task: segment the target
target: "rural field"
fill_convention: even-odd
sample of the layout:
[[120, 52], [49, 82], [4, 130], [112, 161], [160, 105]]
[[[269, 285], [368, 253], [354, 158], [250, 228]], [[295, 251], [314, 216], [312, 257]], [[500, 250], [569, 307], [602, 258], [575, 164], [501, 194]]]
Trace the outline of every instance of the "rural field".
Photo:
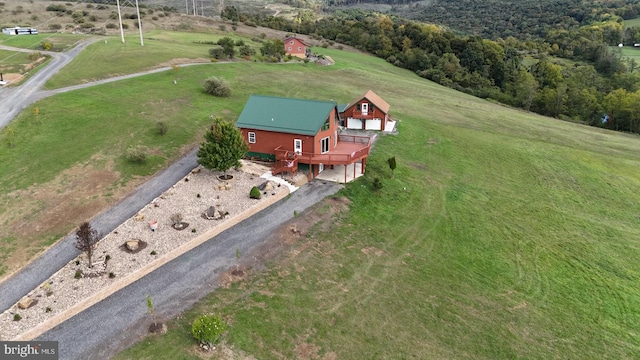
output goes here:
[[[334, 49], [313, 48], [337, 61], [334, 66], [295, 63], [273, 64], [240, 60], [180, 67], [163, 72], [52, 96], [33, 105], [0, 133], [0, 246], [4, 276], [91, 216], [123, 197], [127, 192], [199, 142], [212, 114], [235, 121], [250, 93], [346, 102], [371, 89], [391, 104], [392, 116], [398, 120], [398, 134], [381, 137], [375, 144], [365, 176], [338, 193], [343, 211], [335, 210], [337, 200], [319, 204], [312, 213], [302, 214], [293, 221], [310, 224], [327, 213], [333, 216], [287, 241], [285, 251], [265, 259], [266, 267], [256, 267], [247, 277], [213, 292], [190, 311], [169, 322], [168, 334], [148, 337], [116, 357], [120, 359], [208, 359], [212, 354], [202, 354], [190, 333], [191, 321], [204, 312], [221, 315], [229, 325], [222, 341], [237, 357], [321, 359], [380, 359], [427, 358], [627, 359], [640, 358], [640, 289], [640, 235], [640, 138], [518, 111], [444, 88], [371, 56]], [[197, 43], [227, 35], [243, 37], [246, 43], [259, 48], [252, 36], [213, 27], [207, 34], [188, 34], [158, 29], [145, 34], [145, 47], [133, 46], [134, 37], [122, 45], [117, 37], [93, 44], [47, 85], [56, 88], [114, 75], [142, 71], [179, 58], [194, 60], [206, 58], [208, 47]], [[204, 94], [201, 83], [210, 76], [222, 76], [231, 83], [232, 96], [223, 100]], [[127, 148], [138, 144], [151, 148], [151, 155], [145, 164], [129, 164], [124, 155]], [[395, 155], [398, 165], [393, 178], [385, 160]], [[160, 120], [168, 125], [167, 135], [159, 136], [155, 127]], [[376, 192], [371, 184], [378, 177], [384, 186]]]

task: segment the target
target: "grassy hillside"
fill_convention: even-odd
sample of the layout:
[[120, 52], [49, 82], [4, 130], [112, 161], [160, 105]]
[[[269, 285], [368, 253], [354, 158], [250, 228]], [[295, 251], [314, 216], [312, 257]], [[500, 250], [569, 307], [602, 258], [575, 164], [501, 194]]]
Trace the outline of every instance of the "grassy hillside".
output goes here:
[[[223, 315], [231, 325], [224, 341], [235, 349], [258, 358], [424, 358], [576, 358], [635, 358], [640, 356], [640, 340], [634, 326], [640, 319], [640, 295], [635, 285], [639, 279], [638, 204], [640, 146], [637, 137], [612, 133], [514, 111], [445, 89], [370, 57], [327, 51], [339, 64], [328, 68], [287, 66], [292, 77], [277, 79], [263, 71], [254, 74], [250, 92], [344, 100], [371, 87], [391, 104], [393, 113], [400, 121], [400, 135], [383, 137], [376, 145], [365, 178], [348, 186], [344, 193], [352, 202], [351, 208], [330, 231], [314, 230], [291, 249], [291, 254], [250, 279], [213, 293], [185, 316], [172, 322], [169, 334], [148, 339], [120, 355], [120, 359], [145, 358], [197, 358], [198, 351], [189, 334], [190, 323], [198, 314], [211, 312]], [[390, 179], [386, 159], [394, 155], [399, 161], [395, 179]], [[383, 179], [384, 189], [374, 194], [369, 183], [376, 177]], [[242, 78], [231, 77], [232, 84], [238, 87]]]
[[[399, 135], [380, 138], [368, 163], [367, 175], [341, 193], [351, 200], [350, 210], [333, 220], [328, 232], [321, 225], [296, 242], [283, 258], [271, 261], [265, 272], [210, 295], [192, 311], [171, 323], [168, 335], [149, 338], [119, 356], [123, 359], [198, 358], [198, 351], [189, 333], [190, 322], [200, 313], [219, 313], [231, 324], [224, 341], [235, 350], [259, 358], [328, 358], [357, 359], [386, 358], [564, 358], [640, 358], [640, 339], [636, 328], [640, 320], [639, 262], [640, 144], [637, 137], [568, 123], [517, 111], [446, 89], [370, 56], [322, 49], [338, 62], [330, 67], [296, 64], [268, 64], [247, 62], [199, 65], [58, 95], [35, 104], [11, 124], [12, 133], [0, 131], [0, 202], [2, 265], [14, 254], [30, 246], [19, 221], [26, 219], [64, 218], [68, 222], [40, 229], [33, 237], [46, 244], [96, 212], [91, 201], [106, 205], [122, 187], [155, 171], [198, 142], [211, 113], [235, 120], [250, 93], [348, 101], [371, 88], [391, 104], [393, 116], [399, 120]], [[225, 77], [232, 84], [233, 96], [222, 101], [201, 92], [202, 80], [213, 75]], [[150, 161], [141, 166], [125, 162], [123, 154], [129, 145], [144, 144], [153, 149]], [[179, 37], [148, 49], [173, 54], [194, 47], [190, 37]], [[72, 186], [88, 173], [104, 180], [95, 187]], [[93, 57], [92, 66], [114, 72], [111, 57]], [[167, 121], [170, 130], [163, 138], [154, 131], [156, 121]], [[392, 180], [385, 160], [394, 155], [399, 162]], [[74, 218], [61, 216], [60, 204], [79, 209]], [[384, 188], [374, 193], [370, 183], [377, 177], [383, 180]], [[53, 195], [49, 204], [40, 199], [44, 191]], [[16, 145], [6, 147], [8, 138]], [[59, 82], [76, 82], [70, 77]]]

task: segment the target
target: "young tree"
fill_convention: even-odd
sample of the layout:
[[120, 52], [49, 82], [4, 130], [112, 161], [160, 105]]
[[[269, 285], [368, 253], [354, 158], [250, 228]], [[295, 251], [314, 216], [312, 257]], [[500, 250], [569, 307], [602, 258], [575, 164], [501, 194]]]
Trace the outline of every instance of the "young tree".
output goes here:
[[98, 231], [92, 228], [88, 222], [84, 222], [79, 228], [76, 233], [76, 242], [75, 247], [79, 250], [85, 252], [88, 258], [89, 267], [92, 267], [92, 257], [94, 249], [95, 244], [99, 241], [102, 236], [98, 232]]
[[273, 40], [267, 40], [263, 45], [260, 50], [262, 55], [268, 57], [274, 57], [278, 59], [278, 61], [282, 60], [285, 54], [285, 49], [284, 42], [278, 38]]
[[244, 140], [240, 131], [232, 123], [225, 121], [216, 116], [214, 123], [205, 135], [205, 142], [202, 142], [197, 154], [199, 164], [210, 170], [218, 170], [223, 172], [225, 178], [227, 178], [226, 171], [232, 167], [238, 167], [241, 165], [239, 161], [248, 152], [248, 145]]
[[387, 160], [389, 165], [389, 167], [391, 171], [391, 178], [394, 178], [394, 171], [396, 167], [396, 160], [395, 155]]
[[229, 37], [225, 37], [218, 40], [217, 45], [221, 46], [222, 48], [223, 54], [229, 58], [233, 59], [235, 55], [235, 50], [234, 48], [235, 44], [233, 40]]

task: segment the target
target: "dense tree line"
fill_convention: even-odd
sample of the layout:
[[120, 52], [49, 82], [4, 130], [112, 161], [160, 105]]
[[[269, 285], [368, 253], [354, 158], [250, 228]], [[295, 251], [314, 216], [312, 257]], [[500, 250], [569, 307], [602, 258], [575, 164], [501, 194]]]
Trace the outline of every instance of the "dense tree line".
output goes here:
[[295, 33], [303, 33], [350, 45], [383, 58], [394, 65], [408, 69], [423, 77], [449, 87], [483, 98], [491, 98], [506, 104], [545, 115], [619, 130], [636, 132], [640, 131], [640, 112], [635, 109], [640, 103], [640, 76], [630, 71], [636, 65], [622, 61], [620, 56], [604, 42], [610, 32], [621, 31], [616, 22], [585, 26], [570, 30], [558, 30], [549, 33], [549, 39], [524, 41], [511, 37], [495, 40], [484, 39], [478, 36], [461, 37], [438, 26], [407, 20], [372, 12], [352, 10], [339, 12], [319, 20], [293, 21], [271, 16], [254, 16], [250, 18], [243, 14], [239, 18], [264, 26]]
[[[544, 38], [550, 30], [570, 30], [578, 28], [584, 25], [615, 19], [628, 19], [635, 18], [640, 12], [640, 2], [636, 0], [611, 0], [603, 1], [581, 0], [461, 0], [435, 0], [431, 2], [419, 2], [406, 4], [396, 3], [388, 13], [394, 15], [423, 22], [440, 24], [461, 34], [470, 35], [478, 35], [484, 38], [495, 39], [511, 36], [521, 39]], [[326, 6], [325, 9], [329, 11], [337, 6]]]

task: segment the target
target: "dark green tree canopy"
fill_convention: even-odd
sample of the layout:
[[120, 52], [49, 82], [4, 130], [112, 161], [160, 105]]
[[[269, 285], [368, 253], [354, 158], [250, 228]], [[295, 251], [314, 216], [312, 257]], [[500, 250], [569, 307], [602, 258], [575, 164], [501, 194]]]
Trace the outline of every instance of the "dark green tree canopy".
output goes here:
[[249, 148], [246, 142], [245, 142], [239, 129], [236, 128], [233, 123], [225, 121], [216, 116], [214, 123], [205, 135], [205, 140], [201, 145], [197, 153], [198, 163], [210, 170], [216, 170], [224, 172], [225, 176], [228, 169], [241, 166], [239, 160], [244, 157]]

